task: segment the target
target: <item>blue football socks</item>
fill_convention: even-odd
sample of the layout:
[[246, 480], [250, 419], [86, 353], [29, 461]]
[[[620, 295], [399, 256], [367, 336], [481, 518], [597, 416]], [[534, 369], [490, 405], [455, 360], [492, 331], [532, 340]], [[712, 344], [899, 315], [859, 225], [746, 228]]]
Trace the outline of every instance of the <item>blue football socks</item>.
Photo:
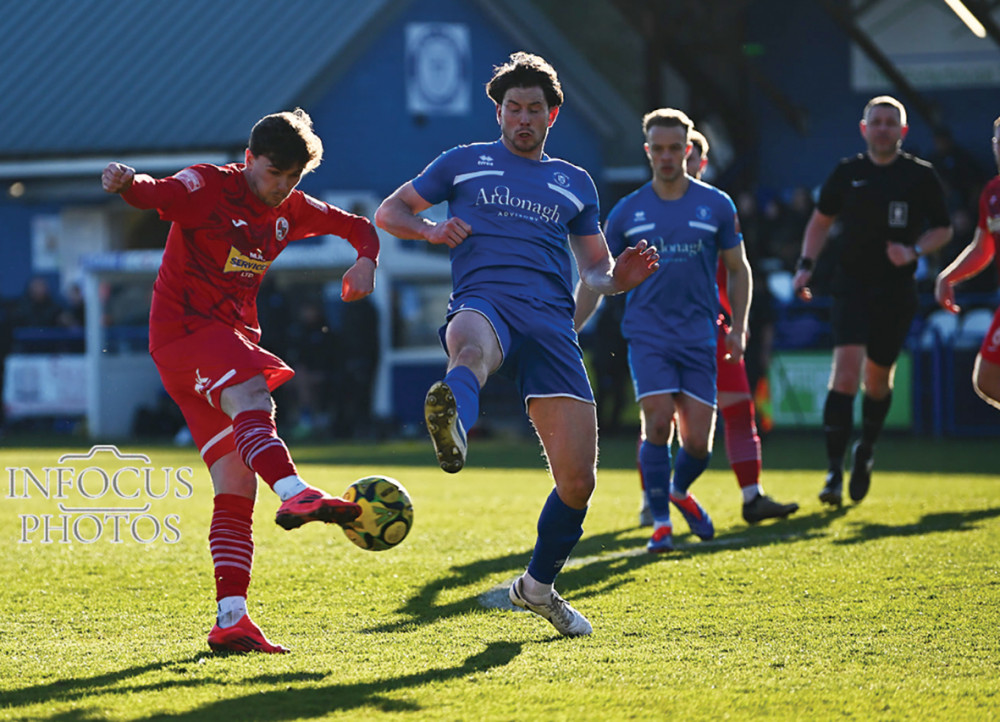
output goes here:
[[583, 533], [582, 526], [587, 510], [578, 510], [568, 506], [559, 497], [554, 488], [545, 503], [539, 517], [537, 526], [538, 538], [527, 570], [533, 579], [543, 584], [552, 584]]
[[449, 386], [456, 401], [459, 419], [466, 435], [478, 419], [479, 413], [479, 400], [480, 386], [474, 373], [467, 366], [456, 366], [446, 374], [443, 380]]
[[689, 488], [707, 467], [712, 453], [703, 458], [698, 458], [688, 455], [682, 447], [678, 452], [674, 472], [672, 490], [676, 496], [683, 498], [687, 496]]
[[670, 511], [669, 502], [669, 495], [671, 468], [671, 451], [669, 445], [657, 446], [644, 439], [639, 448], [639, 465], [649, 505], [654, 517], [654, 521], [662, 523], [669, 522]]

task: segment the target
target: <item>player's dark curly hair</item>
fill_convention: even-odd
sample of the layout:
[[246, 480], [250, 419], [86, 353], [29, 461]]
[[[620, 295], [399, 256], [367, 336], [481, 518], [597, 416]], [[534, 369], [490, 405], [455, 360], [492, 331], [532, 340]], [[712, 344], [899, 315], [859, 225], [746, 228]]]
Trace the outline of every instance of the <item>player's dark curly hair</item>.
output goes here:
[[304, 174], [316, 168], [322, 160], [323, 150], [322, 142], [313, 129], [311, 117], [301, 108], [268, 115], [258, 121], [252, 128], [248, 146], [254, 156], [267, 156], [273, 166], [282, 171], [301, 166]]
[[506, 93], [511, 87], [528, 88], [537, 87], [541, 88], [550, 109], [561, 105], [564, 97], [557, 73], [551, 65], [540, 56], [520, 51], [512, 54], [504, 65], [494, 67], [494, 74], [486, 87], [487, 95], [498, 105], [502, 104]]

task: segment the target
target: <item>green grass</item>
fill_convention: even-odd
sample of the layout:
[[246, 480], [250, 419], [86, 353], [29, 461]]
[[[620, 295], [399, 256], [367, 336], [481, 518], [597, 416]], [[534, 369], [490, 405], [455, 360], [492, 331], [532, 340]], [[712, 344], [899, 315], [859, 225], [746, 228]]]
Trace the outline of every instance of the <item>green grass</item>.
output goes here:
[[[890, 437], [879, 449], [872, 492], [863, 504], [832, 512], [819, 507], [821, 443], [816, 434], [770, 439], [765, 448], [765, 488], [779, 500], [799, 500], [802, 510], [786, 522], [747, 527], [739, 517], [739, 494], [721, 449], [694, 491], [714, 515], [719, 535], [712, 543], [678, 535], [679, 551], [654, 557], [643, 552], [647, 533], [635, 527], [638, 502], [633, 439], [611, 440], [604, 445], [597, 493], [586, 523], [586, 533], [557, 584], [564, 595], [594, 623], [593, 637], [561, 639], [546, 621], [498, 607], [506, 585], [525, 568], [534, 541], [534, 526], [549, 485], [533, 441], [479, 442], [473, 446], [469, 469], [451, 477], [431, 466], [431, 451], [417, 442], [293, 449], [306, 477], [337, 493], [356, 477], [378, 472], [399, 478], [411, 491], [416, 509], [415, 528], [399, 548], [381, 553], [362, 552], [336, 528], [312, 525], [286, 533], [272, 523], [276, 499], [262, 487], [256, 515], [256, 560], [250, 611], [271, 638], [294, 648], [285, 656], [218, 656], [209, 653], [204, 640], [215, 611], [207, 536], [211, 508], [210, 480], [192, 450], [122, 444], [122, 450], [150, 456], [153, 468], [192, 466], [195, 495], [150, 501], [153, 516], [176, 515], [178, 542], [20, 543], [22, 515], [58, 514], [59, 499], [10, 498], [11, 470], [20, 497], [20, 468], [42, 477], [61, 453], [89, 447], [0, 449], [0, 720], [180, 719], [181, 720], [393, 719], [394, 720], [996, 719], [1000, 716], [1000, 479], [991, 474], [995, 444], [988, 441], [934, 442]], [[140, 504], [68, 495], [66, 506]]]

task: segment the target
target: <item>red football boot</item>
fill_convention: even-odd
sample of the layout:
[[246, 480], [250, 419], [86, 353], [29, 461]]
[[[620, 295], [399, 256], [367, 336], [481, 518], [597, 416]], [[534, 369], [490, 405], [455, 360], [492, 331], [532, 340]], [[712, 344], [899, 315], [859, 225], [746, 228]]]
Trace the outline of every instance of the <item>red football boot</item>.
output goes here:
[[308, 522], [319, 521], [343, 525], [356, 519], [361, 513], [361, 507], [357, 504], [332, 496], [318, 489], [310, 487], [282, 503], [277, 512], [275, 522], [286, 530], [295, 529]]
[[289, 648], [271, 643], [248, 615], [244, 614], [235, 625], [225, 628], [220, 628], [217, 623], [208, 634], [208, 643], [211, 649], [217, 653], [226, 652], [240, 653], [255, 652], [274, 654], [280, 654], [289, 653]]

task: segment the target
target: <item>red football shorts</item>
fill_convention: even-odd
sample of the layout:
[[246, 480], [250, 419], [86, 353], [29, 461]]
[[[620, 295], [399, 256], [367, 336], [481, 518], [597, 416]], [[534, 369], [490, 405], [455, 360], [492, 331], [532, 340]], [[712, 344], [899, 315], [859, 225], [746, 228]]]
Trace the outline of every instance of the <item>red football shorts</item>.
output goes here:
[[980, 355], [982, 359], [994, 364], [1000, 365], [1000, 309], [998, 309], [994, 316], [993, 320], [980, 348]]
[[263, 373], [270, 391], [293, 377], [294, 371], [279, 358], [261, 348], [233, 329], [220, 323], [213, 323], [188, 336], [156, 349], [151, 354], [166, 390], [181, 410], [193, 439], [206, 465], [210, 467], [225, 454], [235, 450], [231, 418], [221, 410], [220, 397], [223, 389], [246, 381]]
[[725, 336], [729, 329], [724, 323], [717, 323], [717, 392], [743, 393], [750, 394], [750, 389], [744, 360], [742, 358], [737, 364], [726, 360], [727, 349], [725, 343]]

